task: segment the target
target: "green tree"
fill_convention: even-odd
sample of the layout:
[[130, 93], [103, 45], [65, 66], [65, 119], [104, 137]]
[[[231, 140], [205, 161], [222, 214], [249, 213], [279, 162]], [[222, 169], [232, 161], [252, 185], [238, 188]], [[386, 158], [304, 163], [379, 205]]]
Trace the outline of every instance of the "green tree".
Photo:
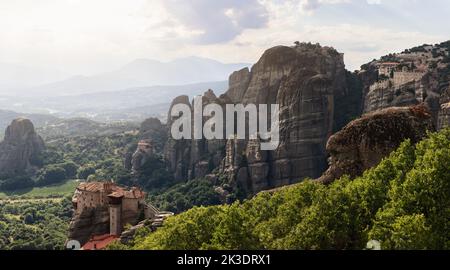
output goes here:
[[77, 171], [79, 166], [73, 162], [72, 161], [68, 161], [66, 162], [61, 164], [60, 166], [63, 168], [64, 168], [65, 172], [67, 178], [73, 178], [77, 176]]
[[39, 186], [43, 186], [48, 185], [59, 183], [67, 179], [66, 177], [66, 173], [65, 169], [56, 165], [50, 165], [40, 170], [38, 179], [37, 183]]
[[82, 167], [78, 169], [77, 176], [80, 179], [86, 179], [91, 175], [95, 174], [96, 172], [96, 170], [94, 166], [92, 165], [89, 165]]
[[[196, 207], [169, 219], [156, 233], [144, 234], [136, 238], [131, 248], [140, 249], [339, 249], [364, 249], [370, 240], [380, 241], [382, 249], [450, 249], [450, 127], [437, 133], [429, 134], [429, 137], [416, 145], [412, 145], [410, 141], [406, 141], [395, 151], [377, 166], [365, 172], [363, 176], [352, 179], [345, 176], [328, 186], [308, 180], [301, 183], [272, 192], [262, 192], [250, 200], [226, 206]], [[166, 199], [179, 200], [180, 193], [169, 193]]]

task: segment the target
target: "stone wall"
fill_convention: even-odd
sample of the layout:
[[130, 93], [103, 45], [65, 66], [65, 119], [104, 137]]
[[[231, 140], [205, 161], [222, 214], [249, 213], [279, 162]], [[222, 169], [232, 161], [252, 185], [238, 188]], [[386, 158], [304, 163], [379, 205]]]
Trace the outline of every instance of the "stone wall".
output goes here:
[[406, 72], [403, 71], [399, 72], [394, 72], [394, 75], [392, 80], [393, 82], [393, 87], [398, 87], [404, 84], [414, 81], [420, 81], [423, 77], [426, 74], [423, 72]]

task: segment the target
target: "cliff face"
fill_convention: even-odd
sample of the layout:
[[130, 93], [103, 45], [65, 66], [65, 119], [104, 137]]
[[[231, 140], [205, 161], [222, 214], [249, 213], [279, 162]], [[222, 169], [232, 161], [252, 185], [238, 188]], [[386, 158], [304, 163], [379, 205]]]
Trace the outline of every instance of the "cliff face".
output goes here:
[[109, 233], [110, 229], [109, 210], [107, 207], [99, 207], [95, 208], [89, 208], [84, 210], [79, 214], [73, 216], [69, 226], [69, 233], [68, 235], [69, 239], [75, 239], [83, 245], [87, 242], [92, 235], [103, 235]]
[[7, 128], [5, 134], [4, 141], [0, 143], [0, 174], [7, 177], [27, 173], [32, 173], [33, 169], [33, 159], [37, 157], [45, 148], [45, 144], [40, 136], [36, 134], [34, 127], [31, 121], [27, 119], [15, 119]]
[[252, 69], [252, 78], [243, 98], [244, 103], [265, 104], [280, 104], [280, 145], [276, 151], [261, 151], [259, 142], [251, 141], [247, 143], [244, 156], [247, 162], [248, 177], [250, 185], [249, 189], [255, 193], [268, 188], [282, 186], [307, 177], [318, 177], [326, 168], [326, 159], [325, 144], [328, 137], [332, 134], [335, 109], [334, 96], [346, 91], [345, 70], [342, 56], [333, 49], [313, 46], [283, 47], [279, 46], [265, 52], [261, 59]]
[[166, 126], [161, 123], [159, 119], [155, 118], [149, 118], [141, 123], [139, 131], [139, 141], [137, 147], [134, 149], [129, 149], [126, 154], [124, 162], [125, 168], [129, 169], [134, 173], [138, 173], [143, 165], [156, 153], [162, 152], [165, 144], [167, 140], [168, 133], [166, 129]]
[[370, 112], [380, 110], [386, 108], [398, 106], [410, 106], [424, 102], [431, 112], [434, 125], [440, 127], [450, 124], [448, 120], [445, 104], [450, 101], [450, 41], [435, 45], [426, 45], [407, 50], [399, 54], [393, 54], [381, 58], [363, 66], [363, 71], [359, 73], [365, 88], [364, 112]]
[[[165, 148], [165, 156], [178, 180], [203, 177], [213, 172], [220, 175], [221, 182], [235, 187], [239, 186], [250, 193], [254, 193], [270, 188], [284, 185], [299, 181], [306, 177], [318, 177], [327, 169], [325, 143], [336, 127], [336, 119], [344, 123], [351, 113], [358, 115], [360, 104], [360, 97], [352, 104], [347, 104], [353, 109], [338, 111], [335, 100], [348, 98], [360, 89], [354, 90], [349, 87], [349, 75], [345, 69], [342, 55], [332, 48], [309, 44], [303, 44], [293, 47], [279, 46], [267, 50], [251, 70], [244, 69], [231, 74], [229, 82], [229, 91], [217, 98], [212, 91], [205, 92], [203, 99], [204, 104], [215, 103], [223, 106], [230, 103], [257, 104], [280, 104], [280, 145], [276, 151], [260, 151], [260, 141], [217, 140], [213, 141], [201, 140], [185, 140], [175, 141], [169, 138]], [[186, 96], [175, 99], [172, 105], [179, 103], [190, 104]], [[168, 129], [173, 120], [169, 118]]]
[[351, 122], [344, 128], [332, 136], [327, 143], [327, 150], [330, 154], [329, 167], [319, 180], [324, 183], [330, 183], [344, 175], [352, 177], [360, 176], [364, 171], [377, 165], [385, 157], [398, 148], [401, 143], [405, 140], [410, 139], [412, 143], [417, 143], [426, 136], [427, 131], [431, 131], [434, 129], [431, 114], [424, 105], [420, 105], [413, 107], [394, 107], [366, 114], [361, 118]]

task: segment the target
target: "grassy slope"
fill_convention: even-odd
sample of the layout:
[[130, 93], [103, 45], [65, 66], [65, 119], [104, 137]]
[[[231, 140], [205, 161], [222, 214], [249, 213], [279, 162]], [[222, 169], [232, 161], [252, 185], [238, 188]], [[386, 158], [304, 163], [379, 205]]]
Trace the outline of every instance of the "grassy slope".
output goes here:
[[20, 199], [33, 198], [61, 197], [63, 197], [72, 194], [78, 184], [77, 180], [69, 180], [62, 184], [43, 187], [36, 187], [32, 189], [18, 190], [6, 193], [0, 191], [0, 200], [9, 199], [19, 197]]

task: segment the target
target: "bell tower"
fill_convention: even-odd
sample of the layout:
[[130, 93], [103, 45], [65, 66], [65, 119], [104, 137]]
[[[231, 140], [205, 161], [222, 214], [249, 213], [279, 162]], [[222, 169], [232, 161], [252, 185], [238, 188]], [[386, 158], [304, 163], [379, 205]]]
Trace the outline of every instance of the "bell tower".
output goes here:
[[121, 216], [122, 212], [122, 201], [123, 195], [117, 195], [113, 193], [108, 196], [109, 200], [109, 204], [110, 226], [110, 234], [113, 235], [119, 236], [122, 232]]

